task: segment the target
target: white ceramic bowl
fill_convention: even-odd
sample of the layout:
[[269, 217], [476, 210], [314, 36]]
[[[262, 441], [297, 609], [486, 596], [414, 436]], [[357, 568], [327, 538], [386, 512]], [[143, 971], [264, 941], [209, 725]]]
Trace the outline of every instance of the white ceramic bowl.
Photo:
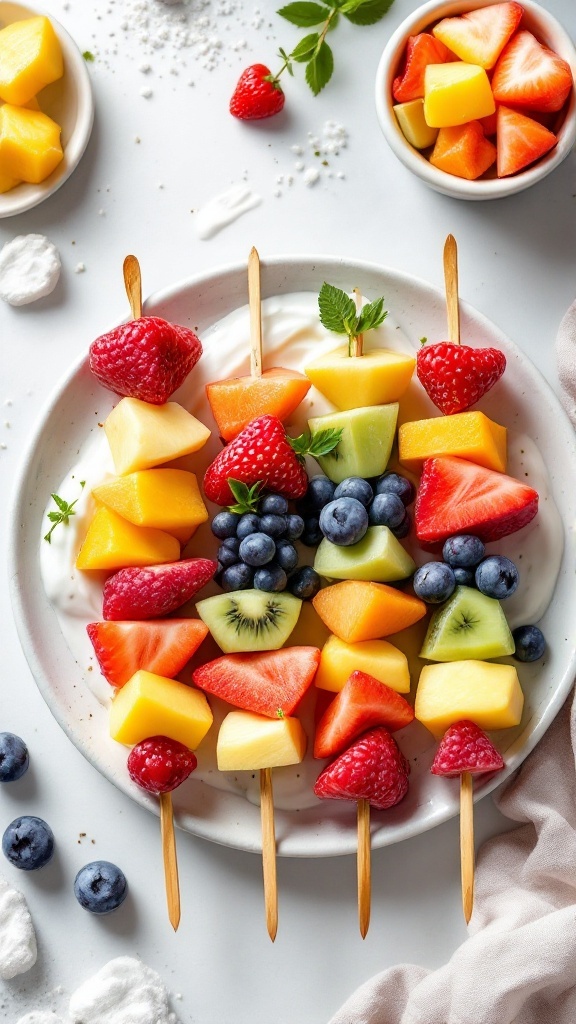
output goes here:
[[[393, 110], [392, 85], [401, 65], [408, 37], [427, 29], [444, 17], [456, 16], [478, 8], [493, 5], [496, 0], [431, 0], [415, 10], [395, 31], [384, 50], [377, 69], [375, 91], [377, 116], [384, 136], [395, 154], [409, 170], [435, 190], [454, 198], [473, 200], [497, 199], [520, 192], [546, 177], [568, 156], [576, 141], [576, 88], [570, 94], [556, 146], [534, 165], [512, 176], [500, 179], [494, 176], [472, 181], [451, 175], [435, 167], [417, 150], [409, 144], [400, 129]], [[532, 0], [520, 0], [525, 12], [521, 24], [569, 63], [576, 82], [576, 49], [567, 33], [551, 14]], [[496, 174], [492, 168], [487, 174]]]
[[0, 195], [0, 218], [14, 216], [34, 207], [46, 199], [62, 186], [77, 166], [86, 148], [92, 130], [94, 115], [94, 106], [91, 83], [85, 61], [74, 40], [49, 12], [19, 4], [0, 0], [0, 29], [8, 24], [37, 15], [45, 15], [49, 17], [61, 44], [64, 61], [64, 74], [61, 79], [45, 88], [38, 96], [42, 111], [55, 120], [63, 128], [61, 136], [64, 156], [60, 164], [45, 181], [37, 185], [24, 183], [5, 193]]

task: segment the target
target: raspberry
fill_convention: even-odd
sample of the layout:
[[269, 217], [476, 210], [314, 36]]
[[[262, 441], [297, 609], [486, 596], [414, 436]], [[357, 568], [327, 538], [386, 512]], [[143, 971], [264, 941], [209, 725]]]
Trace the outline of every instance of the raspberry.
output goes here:
[[410, 767], [395, 741], [384, 727], [377, 727], [364, 733], [349, 747], [321, 772], [314, 786], [314, 792], [319, 798], [356, 800], [367, 799], [372, 807], [379, 809], [387, 809], [400, 802], [407, 793]]
[[146, 567], [131, 567], [120, 570], [108, 578], [103, 588], [103, 617], [107, 620], [138, 620], [155, 618], [167, 615], [191, 599], [214, 575], [218, 566], [215, 561], [199, 558], [191, 558], [176, 562]]
[[183, 783], [197, 766], [197, 759], [194, 753], [181, 743], [163, 736], [155, 736], [143, 740], [134, 746], [128, 757], [127, 764], [129, 775], [136, 784], [147, 791], [155, 794], [170, 792]]
[[431, 400], [445, 415], [461, 412], [473, 405], [497, 382], [504, 372], [506, 365], [505, 355], [499, 350], [494, 348], [474, 348], [449, 342], [442, 342], [437, 344], [425, 345], [419, 351], [417, 357], [417, 375]]
[[130, 321], [99, 337], [90, 345], [89, 358], [90, 368], [101, 384], [119, 395], [135, 398], [157, 405], [164, 404], [181, 385], [202, 354], [201, 342], [192, 331], [184, 327], [170, 323], [158, 317], [149, 316]]
[[504, 766], [503, 759], [486, 734], [474, 723], [468, 720], [462, 720], [450, 726], [441, 741], [431, 768], [433, 774], [441, 776], [454, 777], [466, 772], [477, 774], [501, 770]]
[[242, 120], [260, 119], [272, 116], [281, 111], [285, 101], [285, 94], [277, 82], [270, 81], [271, 73], [268, 67], [261, 64], [254, 64], [243, 71], [231, 99], [229, 109], [233, 116]]

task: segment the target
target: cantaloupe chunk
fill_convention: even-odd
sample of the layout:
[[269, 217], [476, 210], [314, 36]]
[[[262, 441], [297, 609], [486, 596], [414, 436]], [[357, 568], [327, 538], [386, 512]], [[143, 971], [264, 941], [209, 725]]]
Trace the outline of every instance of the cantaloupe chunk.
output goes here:
[[45, 180], [63, 159], [63, 152], [60, 142], [61, 127], [44, 113], [8, 104], [4, 104], [0, 109], [0, 163], [3, 173], [14, 179], [36, 184]]
[[497, 150], [493, 143], [486, 138], [480, 122], [476, 120], [461, 126], [441, 128], [429, 159], [432, 164], [442, 171], [470, 180], [475, 180], [488, 170], [496, 160]]
[[175, 561], [180, 558], [180, 543], [176, 538], [163, 531], [156, 529], [135, 526], [110, 509], [102, 505], [97, 510], [88, 528], [87, 533], [76, 560], [76, 567], [81, 570], [115, 570], [127, 567], [146, 566]]
[[400, 128], [405, 138], [414, 148], [421, 150], [434, 145], [438, 133], [438, 128], [430, 127], [426, 122], [424, 115], [424, 102], [421, 97], [410, 101], [394, 105], [393, 109]]
[[203, 501], [195, 474], [181, 470], [171, 469], [149, 469], [119, 477], [95, 488], [92, 493], [95, 499], [135, 525], [157, 528], [180, 538], [189, 539], [197, 526], [208, 520], [208, 513]]
[[208, 441], [211, 431], [176, 402], [168, 402], [162, 405], [153, 405], [134, 398], [125, 397], [115, 407], [109, 415], [104, 425], [117, 473], [121, 475], [150, 468], [199, 450]]
[[521, 719], [524, 698], [515, 666], [471, 660], [425, 666], [421, 671], [415, 702], [415, 715], [435, 736], [440, 737], [450, 725], [462, 719], [469, 719], [485, 730], [503, 729], [518, 725]]
[[42, 88], [62, 77], [64, 69], [61, 47], [57, 36], [49, 19], [43, 15], [10, 23], [0, 31], [0, 98], [10, 104], [23, 105], [33, 98]]
[[347, 346], [342, 346], [317, 359], [305, 367], [306, 375], [316, 388], [339, 409], [345, 411], [363, 407], [370, 407], [394, 403], [404, 394], [410, 382], [415, 366], [415, 358], [409, 354], [385, 349], [366, 350], [361, 357], [349, 357]]
[[424, 89], [424, 116], [428, 126], [439, 128], [464, 124], [468, 122], [493, 113], [495, 109], [495, 103], [487, 73], [482, 67], [459, 61], [440, 64], [428, 65], [425, 70]]
[[260, 377], [245, 376], [213, 382], [206, 386], [207, 397], [221, 437], [226, 441], [232, 440], [252, 420], [264, 414], [275, 415], [283, 422], [295, 410], [310, 389], [310, 383], [305, 376], [297, 371], [275, 367], [264, 371]]
[[313, 600], [314, 608], [328, 628], [341, 639], [348, 643], [354, 643], [376, 639], [401, 631], [421, 619], [426, 613], [426, 604], [415, 597], [383, 584], [361, 581], [347, 580], [320, 590]]
[[506, 472], [507, 436], [506, 428], [489, 419], [486, 415], [478, 411], [469, 411], [452, 415], [407, 422], [400, 426], [398, 435], [400, 463], [415, 472], [419, 472], [425, 459], [436, 456], [451, 455], [459, 457], [496, 471]]
[[263, 768], [271, 768], [300, 763], [303, 759], [306, 750], [307, 740], [303, 727], [298, 719], [289, 716], [273, 719], [247, 711], [232, 711], [225, 717], [220, 728], [217, 743], [217, 763], [219, 771], [257, 770]]
[[110, 733], [113, 739], [121, 743], [131, 745], [151, 736], [162, 735], [182, 743], [191, 749], [196, 749], [208, 731], [213, 721], [213, 716], [206, 697], [202, 692], [177, 681], [140, 669], [116, 694], [110, 710]]
[[340, 691], [353, 671], [359, 670], [367, 673], [400, 693], [407, 693], [410, 689], [410, 676], [407, 658], [402, 652], [385, 640], [373, 640], [353, 644], [349, 644], [335, 636], [331, 636], [322, 648], [320, 664], [315, 679], [315, 684], [318, 688], [336, 692]]

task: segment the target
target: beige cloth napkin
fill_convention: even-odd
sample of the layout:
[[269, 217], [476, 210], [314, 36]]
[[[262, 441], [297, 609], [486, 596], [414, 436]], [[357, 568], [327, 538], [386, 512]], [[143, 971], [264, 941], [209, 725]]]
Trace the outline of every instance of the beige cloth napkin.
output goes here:
[[[445, 966], [433, 972], [414, 965], [398, 965], [376, 976], [359, 989], [331, 1020], [330, 1024], [576, 1024], [576, 709], [571, 695], [555, 722], [515, 776], [502, 789], [494, 800], [503, 814], [522, 826], [488, 841], [480, 851], [477, 861], [475, 907], [468, 937]], [[557, 360], [565, 408], [576, 427], [576, 302], [560, 324], [557, 341]]]

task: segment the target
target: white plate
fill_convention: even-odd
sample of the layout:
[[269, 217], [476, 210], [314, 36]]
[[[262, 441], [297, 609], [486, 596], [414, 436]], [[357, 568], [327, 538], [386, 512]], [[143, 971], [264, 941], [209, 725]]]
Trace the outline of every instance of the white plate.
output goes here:
[[48, 86], [39, 95], [41, 110], [58, 123], [62, 129], [61, 139], [64, 152], [63, 160], [45, 181], [37, 185], [24, 183], [7, 192], [0, 195], [0, 218], [13, 216], [37, 206], [60, 188], [76, 168], [86, 148], [91, 134], [94, 117], [94, 106], [91, 83], [85, 61], [75, 42], [59, 22], [47, 12], [38, 8], [0, 0], [0, 28], [13, 22], [40, 15], [49, 17], [61, 44], [64, 61], [64, 74], [62, 78]]
[[[126, 749], [108, 739], [108, 714], [83, 683], [82, 673], [65, 642], [40, 582], [38, 545], [47, 497], [75, 463], [79, 446], [113, 405], [114, 397], [100, 388], [83, 359], [63, 382], [42, 415], [22, 471], [12, 514], [11, 565], [12, 600], [22, 645], [41, 692], [57, 720], [81, 752], [115, 785], [145, 806], [157, 810], [156, 801], [131, 784], [125, 768]], [[477, 786], [476, 797], [485, 795], [517, 768], [553, 720], [570, 689], [576, 671], [573, 524], [576, 517], [576, 498], [572, 483], [576, 477], [575, 434], [550, 388], [524, 354], [495, 327], [468, 305], [462, 304], [462, 337], [478, 345], [493, 344], [505, 350], [508, 365], [504, 380], [483, 401], [483, 410], [508, 426], [528, 434], [539, 447], [549, 472], [553, 497], [565, 526], [566, 543], [554, 598], [541, 624], [550, 647], [542, 662], [518, 668], [527, 698], [521, 727], [498, 734], [498, 744], [507, 762], [505, 771]], [[356, 286], [371, 298], [384, 294], [390, 314], [416, 346], [421, 336], [441, 340], [446, 334], [444, 298], [438, 291], [412, 277], [371, 264], [328, 257], [291, 257], [269, 259], [263, 263], [262, 297], [301, 291], [317, 292], [325, 279], [345, 289]], [[407, 799], [391, 811], [372, 813], [373, 845], [377, 847], [391, 844], [435, 826], [458, 812], [458, 787], [453, 781], [433, 778], [428, 771], [435, 745], [430, 735], [416, 723], [400, 735], [400, 743], [412, 761], [411, 787]], [[251, 851], [261, 848], [259, 809], [244, 799], [192, 779], [174, 793], [178, 822], [183, 828], [215, 842]], [[246, 302], [246, 266], [231, 266], [179, 284], [149, 299], [147, 311], [196, 328], [201, 337], [208, 327]], [[302, 811], [277, 811], [278, 853], [288, 856], [319, 856], [352, 853], [356, 847], [355, 806], [346, 802], [322, 801]]]

